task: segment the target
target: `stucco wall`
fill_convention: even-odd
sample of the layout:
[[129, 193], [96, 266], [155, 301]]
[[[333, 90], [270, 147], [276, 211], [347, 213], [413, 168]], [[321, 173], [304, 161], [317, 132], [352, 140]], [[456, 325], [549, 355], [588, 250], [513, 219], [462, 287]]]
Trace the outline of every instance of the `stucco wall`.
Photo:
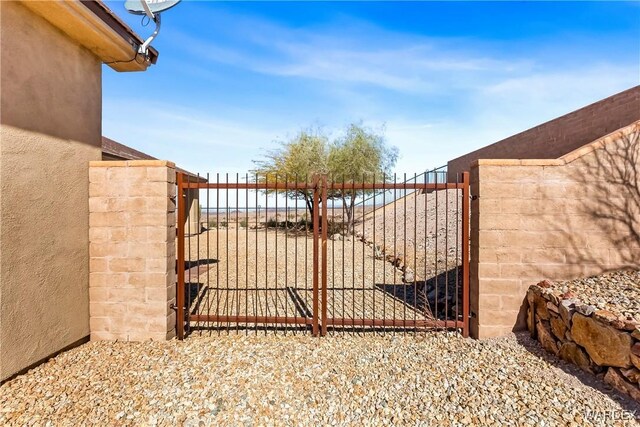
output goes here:
[[0, 2], [1, 25], [0, 124], [0, 378], [4, 379], [18, 371], [87, 336], [89, 332], [88, 301], [88, 173], [89, 161], [101, 159], [101, 63], [94, 55], [72, 42], [56, 29], [21, 5], [11, 2]]
[[500, 336], [512, 330], [525, 327], [524, 301], [528, 287], [543, 279], [560, 280], [587, 276], [622, 267], [640, 268], [640, 120], [634, 124], [556, 160], [479, 160], [471, 168], [471, 194], [478, 197], [472, 201], [471, 238], [471, 267], [472, 335], [483, 337]]
[[530, 129], [452, 160], [448, 161], [448, 172], [450, 179], [455, 179], [456, 173], [468, 171], [473, 161], [480, 159], [556, 159], [576, 149], [618, 129], [629, 125], [640, 118], [640, 85], [632, 88]]

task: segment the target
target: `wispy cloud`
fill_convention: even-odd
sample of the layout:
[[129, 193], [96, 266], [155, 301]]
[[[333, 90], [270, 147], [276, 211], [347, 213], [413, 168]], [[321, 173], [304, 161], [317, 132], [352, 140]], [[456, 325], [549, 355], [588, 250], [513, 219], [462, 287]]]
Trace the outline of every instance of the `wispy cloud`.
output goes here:
[[181, 166], [196, 171], [206, 171], [245, 172], [252, 159], [260, 157], [262, 147], [266, 146], [279, 135], [285, 136], [287, 129], [276, 126], [270, 126], [254, 121], [250, 127], [246, 118], [221, 118], [211, 111], [201, 111], [180, 105], [157, 102], [153, 103], [132, 99], [126, 100], [120, 99], [116, 101], [106, 100], [104, 107], [108, 114], [104, 121], [105, 135], [127, 145], [131, 145], [154, 156], [174, 161]]
[[358, 21], [341, 21], [339, 26], [335, 25], [324, 28], [295, 29], [277, 25], [259, 19], [240, 16], [226, 16], [217, 16], [217, 23], [221, 23], [220, 32], [227, 34], [226, 23], [233, 22], [232, 38], [221, 41], [205, 41], [186, 34], [177, 34], [176, 38], [190, 53], [213, 63], [225, 64], [268, 75], [326, 81], [338, 84], [365, 85], [414, 94], [442, 91], [446, 88], [465, 86], [471, 77], [493, 80], [532, 68], [530, 60], [512, 58], [502, 58], [466, 46], [474, 46], [473, 40], [429, 38], [395, 32]]
[[474, 112], [473, 118], [475, 123], [485, 123], [485, 127], [501, 130], [497, 136], [501, 138], [559, 116], [640, 83], [640, 64], [608, 64], [597, 63], [593, 64], [582, 64], [574, 69], [564, 70], [551, 70], [512, 77], [478, 89], [469, 103]]
[[[287, 25], [263, 18], [217, 9], [213, 13], [203, 8], [201, 19], [209, 25], [206, 32], [185, 26], [178, 30], [169, 28], [162, 34], [178, 59], [173, 65], [167, 51], [163, 51], [162, 63], [155, 67], [159, 74], [168, 64], [177, 68], [190, 68], [192, 81], [179, 81], [188, 91], [163, 98], [159, 93], [155, 100], [126, 100], [111, 98], [105, 93], [105, 133], [156, 155], [172, 159], [195, 170], [247, 170], [273, 141], [294, 133], [299, 128], [318, 122], [330, 129], [340, 129], [351, 121], [362, 120], [372, 126], [386, 125], [386, 134], [390, 143], [401, 148], [397, 170], [419, 172], [445, 163], [450, 159], [640, 83], [640, 62], [635, 54], [612, 58], [598, 53], [588, 37], [573, 36], [571, 47], [559, 47], [561, 40], [489, 40], [453, 37], [432, 37], [394, 30], [347, 16], [340, 16], [321, 24], [302, 26]], [[163, 83], [170, 85], [175, 77], [169, 75]]]

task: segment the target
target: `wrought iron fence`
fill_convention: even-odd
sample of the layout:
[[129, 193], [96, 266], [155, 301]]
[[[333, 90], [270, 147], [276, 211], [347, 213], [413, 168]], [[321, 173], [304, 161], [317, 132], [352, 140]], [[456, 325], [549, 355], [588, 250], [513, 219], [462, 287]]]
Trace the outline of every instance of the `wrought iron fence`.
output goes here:
[[[207, 181], [179, 174], [178, 239], [178, 334], [181, 339], [188, 333], [284, 331], [294, 333], [309, 331], [316, 336], [345, 331], [408, 332], [436, 328], [457, 329], [468, 335], [469, 301], [468, 272], [469, 198], [468, 173], [461, 174], [455, 182], [447, 182], [439, 170], [409, 180], [404, 176], [329, 181], [326, 176], [315, 176], [310, 179], [286, 179], [245, 175], [205, 177]], [[203, 207], [196, 210], [204, 213], [204, 227], [191, 230], [193, 221], [188, 221], [187, 193], [198, 190]], [[372, 195], [371, 203], [357, 203]]]

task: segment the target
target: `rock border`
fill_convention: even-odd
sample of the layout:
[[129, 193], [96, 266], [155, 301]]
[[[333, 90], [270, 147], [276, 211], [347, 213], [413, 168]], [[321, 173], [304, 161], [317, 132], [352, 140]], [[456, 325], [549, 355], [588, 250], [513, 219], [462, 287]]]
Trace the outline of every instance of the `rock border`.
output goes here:
[[630, 396], [640, 403], [640, 323], [607, 310], [600, 310], [591, 305], [583, 304], [577, 295], [571, 292], [561, 293], [550, 280], [545, 280], [535, 285], [531, 285], [527, 292], [527, 325], [531, 336], [539, 341], [545, 350], [565, 360], [598, 377], [615, 389]]

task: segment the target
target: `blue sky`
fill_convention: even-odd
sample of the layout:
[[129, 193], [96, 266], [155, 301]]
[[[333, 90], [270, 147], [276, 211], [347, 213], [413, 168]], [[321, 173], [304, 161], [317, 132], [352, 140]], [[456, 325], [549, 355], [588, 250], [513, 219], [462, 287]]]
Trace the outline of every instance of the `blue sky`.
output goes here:
[[[168, 159], [194, 172], [246, 172], [264, 151], [308, 126], [321, 126], [334, 136], [351, 121], [362, 121], [365, 125], [384, 130], [388, 142], [400, 149], [396, 171], [414, 173], [445, 164], [450, 159], [513, 134], [640, 83], [640, 3], [608, 2], [470, 2], [224, 2], [184, 1], [163, 15], [162, 30], [153, 45], [160, 51], [159, 62], [145, 73], [117, 73], [105, 66], [103, 77], [103, 134], [155, 156]], [[120, 1], [106, 3], [144, 38], [153, 28], [141, 26], [140, 17], [128, 15]]]

